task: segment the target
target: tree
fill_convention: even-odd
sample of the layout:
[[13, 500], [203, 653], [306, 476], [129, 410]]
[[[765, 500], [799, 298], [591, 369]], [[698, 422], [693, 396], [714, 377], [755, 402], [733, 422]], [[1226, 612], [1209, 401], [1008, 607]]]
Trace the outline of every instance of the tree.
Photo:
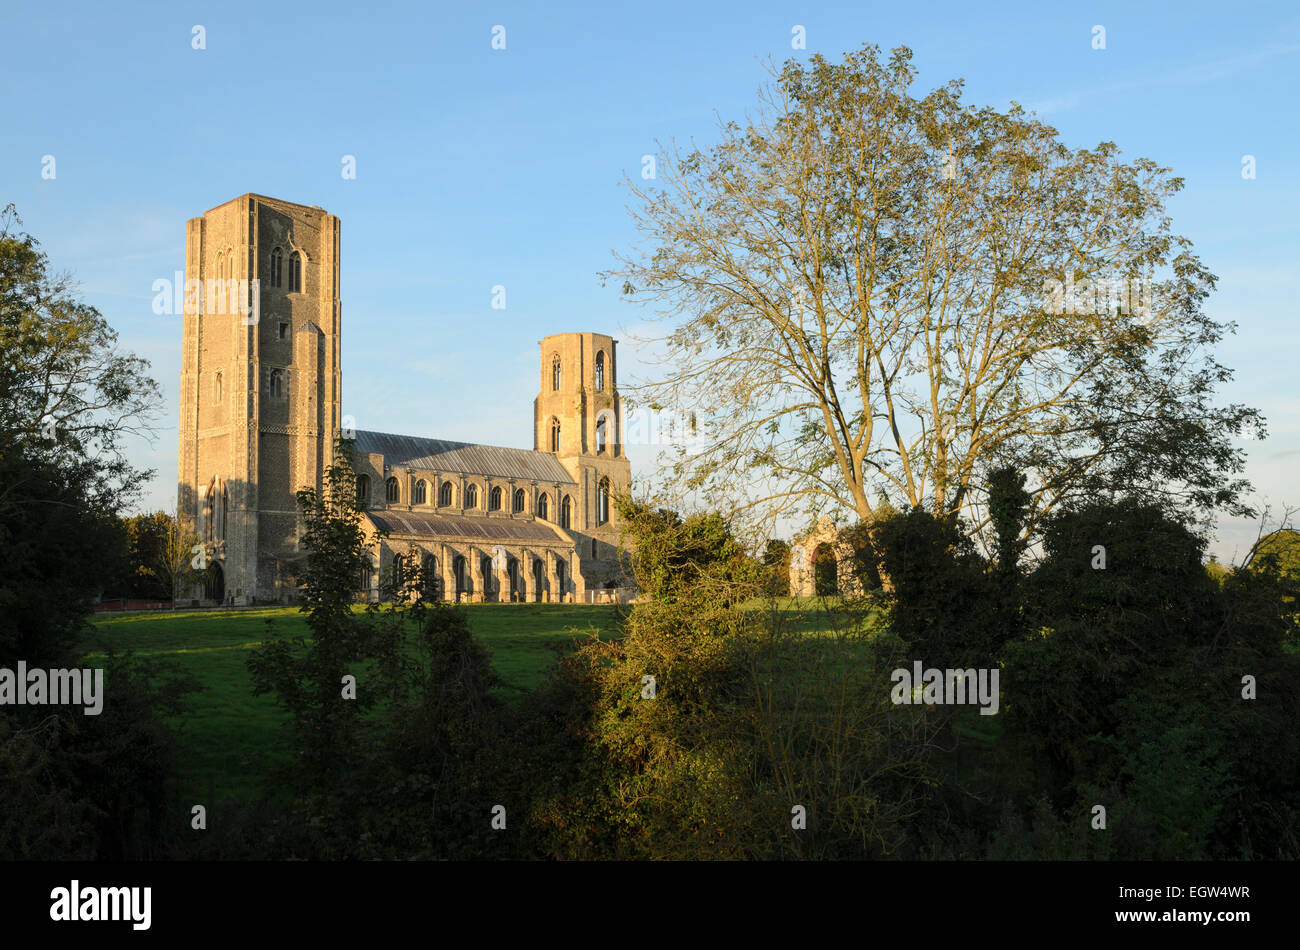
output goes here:
[[22, 223], [12, 205], [0, 212], [0, 564], [0, 654], [35, 665], [68, 666], [96, 596], [113, 583], [120, 566], [112, 552], [121, 550], [117, 514], [150, 473], [136, 471], [121, 457], [120, 433], [146, 430], [159, 402], [157, 385], [144, 374], [147, 362], [116, 351], [116, 335], [99, 312], [73, 297], [70, 278], [50, 275], [48, 259], [32, 236], [18, 230]]
[[763, 563], [770, 571], [769, 590], [772, 596], [789, 596], [789, 580], [791, 557], [791, 549], [788, 543], [779, 539], [771, 539], [765, 546], [762, 559]]
[[[146, 431], [157, 406], [157, 385], [145, 375], [146, 362], [116, 350], [116, 335], [96, 310], [74, 299], [68, 278], [49, 276], [47, 259], [32, 236], [15, 231], [21, 222], [11, 206], [0, 214], [0, 565], [0, 666], [12, 668], [19, 659], [33, 668], [73, 668], [84, 665], [92, 598], [121, 579], [122, 508], [148, 476], [127, 465], [119, 449], [122, 432]], [[111, 655], [92, 664], [106, 669], [102, 714], [88, 717], [76, 705], [3, 706], [0, 716], [0, 853], [50, 858], [119, 860], [163, 857], [176, 822], [173, 793], [167, 786], [178, 746], [167, 721], [181, 711], [181, 700], [196, 684], [160, 675], [157, 664]]]
[[1207, 517], [1215, 508], [1244, 514], [1243, 451], [1230, 440], [1258, 415], [1244, 406], [1216, 407], [1213, 390], [1232, 375], [1207, 352], [1233, 325], [1214, 322], [1201, 308], [1216, 280], [1171, 227], [1165, 205], [1184, 183], [1148, 158], [1124, 163], [1114, 142], [1072, 150], [1046, 125], [1013, 104], [1008, 112], [962, 105], [960, 80], [917, 98], [910, 50], [900, 46], [886, 62], [870, 45], [835, 64], [820, 55], [776, 69], [753, 117], [720, 123], [717, 145], [661, 150], [661, 182], [627, 181], [643, 246], [606, 272], [633, 301], [656, 305], [665, 324], [666, 373], [638, 388], [645, 404], [697, 411], [704, 438], [681, 452], [675, 469], [684, 492], [704, 491], [714, 504], [764, 522], [840, 508], [870, 521], [879, 495], [941, 516], [961, 511], [974, 534], [988, 529], [981, 496], [990, 468], [1012, 465], [1029, 479], [1028, 531], [1068, 498], [1133, 495]]
[[[189, 518], [181, 513], [178, 507], [171, 516], [161, 512], [160, 533], [150, 566], [155, 574], [166, 586], [174, 608], [179, 597], [179, 592], [186, 583], [193, 583], [206, 576], [207, 567], [196, 567], [194, 548], [201, 542]], [[213, 556], [213, 552], [204, 549], [204, 558], [197, 563], [202, 564]]]
[[117, 349], [117, 334], [96, 309], [75, 299], [71, 277], [49, 274], [47, 258], [33, 237], [17, 230], [22, 223], [12, 203], [0, 212], [0, 452], [19, 444], [38, 444], [61, 459], [98, 458], [101, 477], [122, 490], [150, 473], [137, 473], [123, 462], [120, 439], [127, 434], [147, 434], [159, 410], [160, 396], [156, 382], [147, 375], [148, 361]]
[[352, 605], [358, 577], [369, 564], [367, 549], [370, 541], [363, 521], [364, 503], [358, 499], [350, 440], [338, 440], [320, 492], [311, 487], [298, 490], [296, 497], [303, 530], [301, 542], [307, 553], [298, 575], [302, 610], [312, 634], [310, 645], [301, 638], [277, 640], [250, 654], [248, 663], [256, 695], [274, 693], [279, 704], [290, 713], [306, 778], [322, 787], [342, 772], [348, 760], [357, 754], [356, 737], [363, 712], [374, 702], [369, 693], [359, 693], [356, 699], [343, 698], [343, 677], [349, 674], [349, 666], [364, 659], [376, 644], [368, 638], [366, 625], [353, 614]]

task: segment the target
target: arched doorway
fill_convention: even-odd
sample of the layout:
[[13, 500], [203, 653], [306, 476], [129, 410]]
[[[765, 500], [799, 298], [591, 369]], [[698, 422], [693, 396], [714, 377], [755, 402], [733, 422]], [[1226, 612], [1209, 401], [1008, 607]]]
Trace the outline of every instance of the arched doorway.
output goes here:
[[814, 593], [818, 596], [832, 596], [838, 594], [838, 564], [834, 550], [831, 545], [822, 543], [815, 548], [813, 558], [814, 580]]
[[224, 573], [220, 563], [214, 562], [208, 567], [204, 590], [204, 599], [220, 604], [224, 602], [225, 594]]

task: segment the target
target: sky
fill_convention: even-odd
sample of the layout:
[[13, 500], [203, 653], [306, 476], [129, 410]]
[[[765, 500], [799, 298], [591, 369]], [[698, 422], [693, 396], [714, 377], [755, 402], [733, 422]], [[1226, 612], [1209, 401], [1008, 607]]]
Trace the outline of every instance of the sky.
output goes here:
[[[654, 329], [598, 275], [636, 240], [621, 183], [659, 143], [712, 142], [717, 117], [740, 120], [766, 77], [761, 63], [823, 54], [834, 60], [865, 43], [913, 49], [917, 94], [962, 77], [966, 102], [1005, 109], [1012, 100], [1038, 112], [1074, 148], [1115, 141], [1127, 160], [1148, 156], [1187, 180], [1170, 205], [1173, 223], [1220, 280], [1208, 312], [1239, 327], [1216, 353], [1237, 375], [1220, 397], [1262, 409], [1269, 437], [1248, 444], [1257, 505], [1300, 504], [1300, 332], [1295, 303], [1300, 297], [1300, 137], [1295, 96], [1300, 86], [1300, 4], [1090, 3], [917, 4], [764, 2], [505, 3], [29, 3], [6, 0], [0, 11], [0, 54], [6, 89], [0, 105], [0, 206], [11, 201], [58, 271], [70, 272], [128, 349], [149, 360], [166, 399], [155, 437], [131, 444], [132, 462], [156, 471], [137, 507], [170, 509], [174, 505], [181, 317], [153, 313], [153, 282], [183, 267], [185, 221], [248, 191], [324, 208], [342, 219], [343, 409], [362, 428], [531, 448], [540, 338], [579, 329], [618, 337], [621, 389], [654, 372], [635, 341]], [[1210, 548], [1226, 561], [1241, 558], [1258, 527], [1226, 518]], [[653, 458], [632, 452], [634, 479], [653, 469]], [[506, 309], [492, 309], [495, 286], [506, 287]], [[497, 26], [504, 27], [505, 49], [492, 48]], [[345, 155], [354, 159], [355, 178], [343, 177]], [[1244, 156], [1253, 156], [1254, 178], [1243, 177]], [[791, 48], [800, 26], [806, 48]]]

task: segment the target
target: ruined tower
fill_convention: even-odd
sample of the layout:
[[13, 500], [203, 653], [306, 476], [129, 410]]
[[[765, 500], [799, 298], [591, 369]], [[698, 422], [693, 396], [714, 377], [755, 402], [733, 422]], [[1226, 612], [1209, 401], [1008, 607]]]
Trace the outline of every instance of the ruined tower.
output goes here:
[[339, 219], [323, 210], [247, 193], [190, 220], [187, 226], [178, 467], [178, 507], [182, 517], [191, 519], [215, 566], [203, 595], [205, 600], [235, 603], [286, 600], [293, 590], [293, 562], [300, 556], [295, 492], [304, 486], [319, 489], [340, 425], [341, 377], [340, 370]]

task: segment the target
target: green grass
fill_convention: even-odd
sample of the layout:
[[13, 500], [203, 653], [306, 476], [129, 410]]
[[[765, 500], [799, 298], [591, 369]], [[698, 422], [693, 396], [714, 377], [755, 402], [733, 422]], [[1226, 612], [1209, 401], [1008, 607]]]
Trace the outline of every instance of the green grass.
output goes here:
[[[140, 613], [96, 618], [85, 646], [89, 660], [113, 650], [172, 662], [198, 680], [204, 689], [190, 698], [190, 712], [174, 721], [184, 738], [178, 790], [185, 801], [206, 801], [208, 782], [212, 781], [217, 798], [254, 799], [265, 777], [288, 760], [283, 714], [270, 696], [254, 696], [246, 663], [249, 651], [272, 639], [310, 635], [304, 615], [292, 606], [262, 609], [194, 612]], [[491, 651], [494, 666], [506, 684], [500, 694], [509, 701], [541, 683], [554, 656], [551, 643], [570, 647], [575, 639], [594, 633], [607, 637], [615, 632], [618, 607], [608, 605], [466, 604], [471, 630]]]
[[[273, 639], [310, 635], [305, 616], [294, 606], [253, 609], [104, 615], [96, 618], [85, 646], [89, 660], [111, 650], [170, 661], [196, 678], [204, 690], [190, 697], [190, 711], [173, 722], [184, 738], [178, 790], [183, 802], [207, 801], [209, 780], [218, 802], [224, 799], [251, 801], [269, 785], [263, 780], [288, 761], [284, 715], [271, 696], [254, 696], [247, 666], [248, 652]], [[593, 634], [605, 637], [615, 634], [620, 607], [609, 605], [465, 604], [472, 632], [490, 651], [494, 666], [505, 684], [497, 693], [509, 702], [541, 684], [555, 656], [553, 645], [571, 649], [575, 641]], [[791, 629], [812, 637], [833, 636], [846, 625], [835, 598], [781, 598], [774, 605]], [[766, 612], [773, 604], [756, 600], [745, 607]]]

